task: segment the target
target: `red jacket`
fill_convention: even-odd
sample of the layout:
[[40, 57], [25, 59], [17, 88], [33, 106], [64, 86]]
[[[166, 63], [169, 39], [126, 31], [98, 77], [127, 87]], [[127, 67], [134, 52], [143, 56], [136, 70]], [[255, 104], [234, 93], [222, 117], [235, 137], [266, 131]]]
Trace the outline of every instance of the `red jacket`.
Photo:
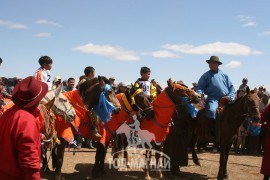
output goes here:
[[12, 180], [18, 179], [33, 180], [40, 179], [40, 172], [39, 174], [40, 166], [40, 134], [39, 129], [36, 118], [39, 114], [39, 111], [35, 108], [36, 109], [26, 111], [16, 106], [14, 106], [6, 111], [0, 119], [0, 162], [0, 179], [5, 179]]

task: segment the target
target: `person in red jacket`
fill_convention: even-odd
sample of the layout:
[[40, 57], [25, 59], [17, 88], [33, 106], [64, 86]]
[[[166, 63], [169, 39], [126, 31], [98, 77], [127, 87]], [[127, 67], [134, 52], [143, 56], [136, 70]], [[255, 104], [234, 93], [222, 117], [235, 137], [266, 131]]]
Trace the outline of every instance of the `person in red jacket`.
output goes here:
[[48, 90], [47, 84], [37, 80], [33, 77], [29, 76], [17, 84], [14, 89], [12, 93], [12, 99], [15, 105], [6, 111], [0, 119], [0, 142], [1, 146], [0, 151], [0, 179], [17, 180], [40, 180], [40, 141], [40, 131], [36, 117], [38, 117], [40, 113], [39, 109], [37, 108], [41, 100], [46, 94]]
[[268, 105], [262, 110], [261, 115], [261, 123], [263, 124], [267, 123], [266, 124], [264, 127], [266, 131], [266, 133], [263, 156], [262, 161], [261, 169], [260, 173], [264, 175], [264, 180], [269, 180], [270, 174], [270, 105]]

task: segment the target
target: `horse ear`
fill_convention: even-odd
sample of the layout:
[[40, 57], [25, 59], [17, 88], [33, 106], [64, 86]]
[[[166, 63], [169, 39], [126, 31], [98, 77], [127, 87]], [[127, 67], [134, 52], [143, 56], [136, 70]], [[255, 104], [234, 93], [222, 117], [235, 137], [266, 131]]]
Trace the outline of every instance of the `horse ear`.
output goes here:
[[169, 88], [173, 89], [174, 88], [174, 84], [172, 80], [171, 81], [171, 77], [168, 81], [167, 79], [167, 84]]
[[61, 83], [55, 90], [55, 97], [59, 97], [59, 96], [62, 91], [63, 84]]
[[100, 85], [102, 89], [105, 87], [105, 83], [101, 76], [98, 75], [98, 80]]
[[246, 93], [249, 94], [250, 93], [250, 89], [247, 85], [246, 89]]

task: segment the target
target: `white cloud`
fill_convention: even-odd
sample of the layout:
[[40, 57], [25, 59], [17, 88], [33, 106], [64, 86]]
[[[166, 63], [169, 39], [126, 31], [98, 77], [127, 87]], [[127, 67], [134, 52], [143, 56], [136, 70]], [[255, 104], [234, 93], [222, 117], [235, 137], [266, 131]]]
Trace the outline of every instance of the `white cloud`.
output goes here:
[[264, 32], [258, 33], [258, 35], [263, 36], [269, 36], [270, 35], [270, 31], [266, 31]]
[[26, 25], [22, 24], [15, 23], [10, 21], [0, 20], [0, 26], [2, 26], [6, 27], [10, 29], [28, 29], [28, 27]]
[[237, 61], [232, 61], [225, 65], [226, 68], [230, 69], [237, 68], [241, 66], [241, 62]]
[[156, 58], [181, 58], [181, 56], [179, 56], [179, 55], [166, 50], [160, 50], [162, 51], [157, 51], [146, 53], [142, 53], [142, 55], [147, 55], [152, 56]]
[[114, 47], [110, 45], [98, 45], [90, 43], [85, 45], [74, 47], [73, 50], [77, 50], [81, 52], [89, 54], [93, 54], [103, 56], [108, 56], [113, 58], [113, 59], [125, 61], [138, 61], [141, 59], [135, 52], [118, 47]]
[[250, 16], [242, 15], [238, 15], [237, 17], [240, 21], [240, 22], [244, 23], [242, 25], [242, 27], [250, 27], [257, 26], [257, 23], [255, 22], [255, 18]]
[[49, 21], [44, 19], [40, 19], [36, 21], [37, 24], [50, 25], [62, 28], [64, 26], [60, 24], [52, 21]]
[[175, 52], [179, 52], [187, 54], [195, 54], [199, 55], [206, 54], [221, 54], [239, 56], [256, 55], [260, 55], [263, 53], [262, 52], [255, 50], [254, 50], [249, 47], [248, 46], [237, 43], [231, 42], [225, 43], [227, 42], [215, 42], [213, 43], [205, 44], [197, 46], [196, 46], [189, 44], [166, 44], [162, 46], [163, 48], [175, 51]]
[[47, 37], [51, 37], [51, 33], [37, 33], [39, 34], [34, 34], [35, 37], [39, 37], [43, 38]]

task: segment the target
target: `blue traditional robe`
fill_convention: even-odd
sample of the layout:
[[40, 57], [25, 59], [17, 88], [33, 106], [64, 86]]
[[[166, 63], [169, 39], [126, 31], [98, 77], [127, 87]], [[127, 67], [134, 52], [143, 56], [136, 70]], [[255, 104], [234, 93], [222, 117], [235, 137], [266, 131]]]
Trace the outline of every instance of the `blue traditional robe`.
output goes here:
[[198, 88], [197, 86], [196, 91], [199, 93], [203, 93], [207, 95], [206, 104], [206, 116], [209, 118], [216, 119], [216, 108], [217, 110], [219, 100], [224, 96], [228, 96], [232, 100], [236, 99], [235, 98], [235, 89], [233, 85], [228, 76], [228, 75], [224, 74], [220, 69], [216, 72], [211, 70], [209, 70], [200, 77], [198, 84]]

